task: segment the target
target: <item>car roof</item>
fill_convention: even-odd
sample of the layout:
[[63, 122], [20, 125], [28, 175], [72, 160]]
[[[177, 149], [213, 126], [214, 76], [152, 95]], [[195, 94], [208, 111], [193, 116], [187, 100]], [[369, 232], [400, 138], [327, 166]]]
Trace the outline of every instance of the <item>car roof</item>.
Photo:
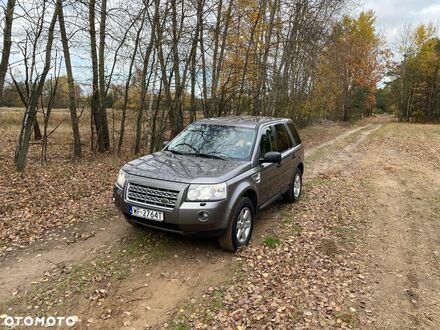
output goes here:
[[203, 119], [196, 122], [198, 124], [210, 124], [215, 125], [236, 126], [254, 128], [256, 128], [264, 124], [273, 122], [286, 121], [290, 120], [286, 118], [282, 118], [259, 116], [229, 116], [225, 117], [209, 118]]

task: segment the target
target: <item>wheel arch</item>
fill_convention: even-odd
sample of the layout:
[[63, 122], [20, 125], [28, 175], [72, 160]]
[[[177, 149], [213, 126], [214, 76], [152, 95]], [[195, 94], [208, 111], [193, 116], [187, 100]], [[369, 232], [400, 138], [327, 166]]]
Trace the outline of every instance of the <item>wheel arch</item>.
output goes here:
[[301, 171], [301, 175], [304, 174], [304, 165], [302, 162], [298, 164], [297, 168]]
[[257, 209], [258, 203], [258, 196], [255, 190], [250, 187], [249, 187], [243, 191], [240, 196], [240, 198], [242, 197], [246, 197], [250, 199], [252, 203], [254, 208], [254, 213]]

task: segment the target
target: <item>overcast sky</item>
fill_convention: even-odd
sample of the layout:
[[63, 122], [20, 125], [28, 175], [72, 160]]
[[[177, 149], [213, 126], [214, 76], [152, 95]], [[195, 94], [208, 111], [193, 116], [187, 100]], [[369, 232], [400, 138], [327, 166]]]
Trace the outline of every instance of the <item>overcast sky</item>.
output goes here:
[[377, 30], [381, 33], [383, 33], [390, 46], [393, 51], [397, 50], [397, 43], [399, 38], [399, 34], [405, 24], [410, 24], [414, 27], [421, 23], [427, 23], [431, 22], [436, 26], [440, 26], [440, 1], [430, 0], [364, 0], [361, 3], [361, 10], [372, 9], [375, 11], [377, 18], [376, 24]]

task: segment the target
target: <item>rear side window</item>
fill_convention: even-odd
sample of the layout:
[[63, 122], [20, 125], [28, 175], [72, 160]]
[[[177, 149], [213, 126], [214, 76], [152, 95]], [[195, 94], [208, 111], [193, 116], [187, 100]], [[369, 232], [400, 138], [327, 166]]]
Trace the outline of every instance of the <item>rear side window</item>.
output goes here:
[[274, 133], [272, 127], [268, 127], [264, 129], [264, 130], [261, 137], [260, 148], [260, 155], [263, 156], [268, 152], [275, 151], [276, 149], [275, 138]]
[[294, 142], [294, 146], [301, 144], [301, 140], [297, 131], [292, 122], [289, 122], [288, 125], [288, 127], [294, 139], [293, 144]]
[[279, 152], [283, 152], [291, 148], [292, 146], [292, 142], [290, 137], [286, 129], [284, 124], [277, 124], [275, 126], [277, 146], [277, 151]]

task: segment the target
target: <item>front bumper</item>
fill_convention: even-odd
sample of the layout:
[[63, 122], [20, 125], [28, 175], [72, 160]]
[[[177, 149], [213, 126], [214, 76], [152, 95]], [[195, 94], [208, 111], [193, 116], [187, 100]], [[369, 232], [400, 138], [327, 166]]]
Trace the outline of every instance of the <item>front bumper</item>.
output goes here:
[[[226, 229], [230, 212], [228, 200], [205, 202], [190, 202], [184, 201], [182, 197], [186, 191], [187, 187], [183, 187], [177, 202], [173, 210], [154, 206], [135, 203], [126, 200], [123, 189], [115, 184], [113, 192], [114, 203], [121, 212], [132, 221], [138, 224], [184, 235], [193, 236], [220, 236]], [[164, 221], [160, 222], [136, 217], [130, 215], [130, 206], [137, 206], [143, 208], [160, 211], [164, 213]], [[201, 220], [200, 212], [206, 212], [208, 218]]]

